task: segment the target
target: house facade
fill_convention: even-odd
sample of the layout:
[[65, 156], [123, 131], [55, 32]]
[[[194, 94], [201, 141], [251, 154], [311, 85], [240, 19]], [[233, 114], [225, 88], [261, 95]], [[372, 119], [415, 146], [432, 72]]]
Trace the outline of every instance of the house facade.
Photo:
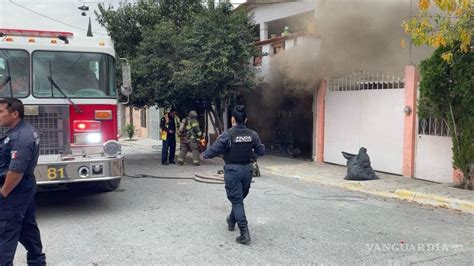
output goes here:
[[161, 117], [163, 113], [162, 108], [153, 107], [145, 108], [136, 108], [126, 107], [122, 105], [119, 109], [118, 115], [119, 117], [118, 121], [120, 121], [119, 126], [119, 133], [122, 138], [127, 138], [126, 128], [127, 124], [133, 123], [135, 129], [134, 138], [149, 138], [153, 139], [160, 140], [160, 130], [159, 125]]
[[404, 36], [400, 27], [401, 21], [411, 11], [409, 1], [377, 1], [361, 1], [358, 6], [339, 0], [329, 2], [325, 1], [262, 1], [254, 0], [242, 5], [253, 17], [259, 29], [260, 40], [256, 43], [261, 53], [250, 61], [256, 68], [262, 83], [260, 90], [240, 93], [251, 114], [255, 112], [258, 116], [249, 118], [249, 126], [259, 132], [270, 153], [279, 155], [342, 165], [347, 163], [340, 152], [357, 153], [360, 147], [367, 147], [374, 170], [443, 183], [457, 182], [451, 164], [452, 160], [451, 141], [445, 122], [429, 117], [419, 117], [416, 111], [419, 76], [414, 65], [431, 52], [399, 47], [399, 40]]

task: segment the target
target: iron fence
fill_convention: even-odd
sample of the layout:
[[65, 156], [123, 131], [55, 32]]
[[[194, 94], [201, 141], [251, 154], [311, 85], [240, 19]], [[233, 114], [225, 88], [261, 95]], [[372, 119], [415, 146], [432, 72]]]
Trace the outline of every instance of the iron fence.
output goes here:
[[404, 79], [391, 75], [393, 76], [382, 73], [370, 72], [359, 71], [361, 72], [356, 72], [341, 78], [329, 79], [328, 82], [328, 87], [329, 91], [351, 91], [368, 90], [391, 89], [404, 89]]

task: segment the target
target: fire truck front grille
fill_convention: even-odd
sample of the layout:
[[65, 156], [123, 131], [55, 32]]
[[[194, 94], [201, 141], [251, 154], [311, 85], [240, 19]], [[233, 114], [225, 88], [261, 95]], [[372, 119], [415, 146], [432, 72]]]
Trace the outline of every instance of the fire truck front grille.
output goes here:
[[[40, 137], [40, 155], [60, 154], [64, 153], [67, 142], [67, 121], [64, 120], [67, 116], [67, 108], [46, 106], [40, 106], [38, 115], [28, 116], [26, 114], [24, 120], [29, 123], [38, 130]], [[7, 132], [7, 128], [0, 127], [0, 134], [2, 136]]]
[[64, 141], [63, 114], [61, 113], [40, 113], [40, 116], [26, 116], [24, 119], [39, 131], [40, 139], [40, 155], [58, 154], [62, 154], [64, 151], [65, 142]]

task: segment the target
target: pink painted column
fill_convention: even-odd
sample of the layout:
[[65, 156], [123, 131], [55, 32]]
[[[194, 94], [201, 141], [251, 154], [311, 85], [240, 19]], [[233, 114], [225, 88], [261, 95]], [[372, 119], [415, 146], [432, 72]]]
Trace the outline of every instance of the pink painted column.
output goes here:
[[325, 122], [325, 102], [326, 94], [328, 87], [328, 81], [324, 79], [321, 83], [317, 92], [316, 118], [317, 119], [316, 130], [316, 162], [324, 162], [324, 144]]
[[464, 175], [462, 171], [458, 169], [453, 169], [453, 183], [458, 184], [460, 184], [461, 183], [464, 176]]
[[405, 111], [404, 128], [404, 135], [403, 158], [403, 177], [414, 177], [415, 152], [416, 128], [416, 118], [417, 90], [417, 86], [419, 79], [419, 75], [417, 71], [415, 66], [411, 65], [405, 66], [405, 110], [409, 109], [412, 111], [408, 113]]

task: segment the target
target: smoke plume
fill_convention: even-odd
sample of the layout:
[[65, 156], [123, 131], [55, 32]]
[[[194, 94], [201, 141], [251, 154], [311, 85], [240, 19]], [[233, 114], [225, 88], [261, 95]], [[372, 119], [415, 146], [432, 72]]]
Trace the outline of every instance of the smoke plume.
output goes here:
[[[285, 91], [298, 89], [313, 90], [319, 83], [321, 79], [338, 77], [362, 70], [372, 72], [381, 72], [396, 76], [403, 76], [404, 66], [410, 62], [417, 63], [426, 53], [414, 48], [410, 59], [410, 49], [401, 47], [400, 43], [401, 39], [408, 39], [401, 27], [402, 21], [410, 16], [410, 1], [406, 0], [397, 1], [389, 0], [324, 0], [316, 2], [315, 20], [301, 27], [315, 31], [320, 37], [320, 45], [315, 41], [303, 44], [276, 55], [271, 60], [269, 78], [270, 88], [275, 89], [281, 86]], [[411, 11], [415, 15], [416, 10]]]

